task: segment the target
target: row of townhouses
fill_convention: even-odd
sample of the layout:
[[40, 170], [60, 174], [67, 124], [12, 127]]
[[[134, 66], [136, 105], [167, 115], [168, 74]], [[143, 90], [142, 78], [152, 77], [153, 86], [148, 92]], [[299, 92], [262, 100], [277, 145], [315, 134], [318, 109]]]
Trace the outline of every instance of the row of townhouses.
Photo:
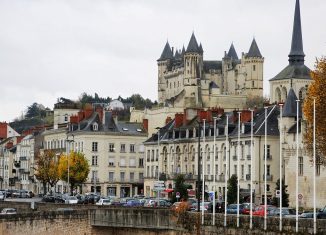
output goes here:
[[[103, 195], [113, 195], [119, 197], [124, 197], [142, 194], [149, 196], [156, 196], [155, 181], [164, 181], [165, 189], [160, 196], [169, 197], [174, 190], [174, 179], [177, 174], [184, 174], [187, 183], [195, 189], [198, 183], [198, 171], [204, 171], [204, 191], [215, 191], [219, 198], [224, 197], [226, 176], [237, 175], [240, 181], [241, 197], [246, 201], [252, 191], [256, 204], [262, 203], [266, 194], [269, 200], [275, 196], [276, 181], [282, 177], [288, 188], [290, 203], [293, 207], [297, 197], [295, 185], [297, 171], [299, 175], [300, 206], [307, 208], [313, 207], [313, 171], [310, 153], [306, 151], [303, 136], [307, 128], [301, 108], [297, 119], [296, 99], [302, 101], [311, 98], [307, 94], [308, 85], [312, 82], [310, 70], [304, 63], [304, 58], [299, 1], [296, 1], [291, 48], [288, 58], [289, 64], [274, 77], [269, 80], [270, 88], [270, 104], [266, 109], [252, 107], [252, 112], [244, 106], [249, 95], [262, 95], [263, 58], [254, 39], [248, 52], [239, 59], [233, 44], [222, 61], [204, 61], [203, 50], [193, 34], [186, 50], [174, 51], [167, 42], [158, 63], [158, 95], [160, 106], [155, 109], [136, 110], [132, 107], [130, 122], [121, 122], [109, 106], [96, 104], [80, 110], [76, 104], [68, 100], [58, 101], [54, 107], [54, 124], [50, 127], [44, 127], [20, 136], [6, 123], [0, 123], [0, 178], [1, 188], [14, 188], [31, 190], [37, 193], [43, 192], [43, 187], [34, 176], [36, 158], [41, 151], [52, 150], [59, 156], [70, 151], [82, 152], [88, 160], [90, 167], [88, 178], [81, 189], [84, 193], [94, 191]], [[326, 172], [322, 164], [318, 161], [316, 165], [317, 179], [317, 207], [326, 205], [326, 192], [324, 188]], [[67, 182], [59, 181], [53, 191], [68, 192]], [[123, 103], [115, 101], [114, 106], [123, 109]], [[296, 129], [297, 121], [300, 127], [297, 135]], [[251, 179], [254, 185], [251, 190]], [[298, 137], [299, 145], [295, 145]], [[265, 192], [265, 179], [267, 183]], [[299, 155], [297, 159], [297, 148]]]

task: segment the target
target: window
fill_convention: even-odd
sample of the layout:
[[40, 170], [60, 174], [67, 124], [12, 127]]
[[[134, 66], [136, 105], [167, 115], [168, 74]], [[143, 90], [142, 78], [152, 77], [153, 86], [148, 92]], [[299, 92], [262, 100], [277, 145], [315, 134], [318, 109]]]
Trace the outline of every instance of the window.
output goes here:
[[301, 155], [298, 160], [299, 160], [299, 170], [298, 168], [299, 172], [299, 175], [302, 176], [303, 174], [303, 158]]
[[237, 175], [237, 165], [234, 165], [234, 174]]
[[139, 173], [139, 180], [143, 180], [144, 176], [143, 177], [143, 173]]
[[319, 156], [316, 156], [316, 175], [318, 175], [319, 177], [321, 170], [321, 160]]
[[251, 175], [251, 165], [248, 165], [248, 174]]
[[68, 120], [68, 114], [65, 114], [64, 119], [65, 122], [69, 121]]
[[241, 165], [241, 179], [244, 179], [244, 165]]
[[122, 157], [120, 159], [120, 167], [125, 167], [126, 165], [125, 159], [126, 158]]
[[267, 192], [270, 192], [270, 185], [268, 184], [267, 183], [266, 188]]
[[254, 88], [254, 81], [252, 81], [252, 88]]
[[253, 71], [256, 71], [256, 65], [253, 65]]
[[133, 153], [135, 152], [135, 145], [134, 144], [130, 144], [130, 152]]
[[108, 162], [109, 166], [114, 166], [115, 164], [115, 160], [113, 156], [109, 156], [109, 164]]
[[136, 167], [136, 161], [135, 157], [130, 157], [129, 162], [129, 166], [132, 167]]
[[271, 170], [271, 169], [270, 165], [267, 165], [267, 176], [270, 176]]
[[92, 150], [93, 152], [97, 152], [98, 150], [98, 142], [92, 142]]
[[92, 166], [97, 166], [98, 164], [97, 165], [98, 161], [97, 163], [98, 157], [99, 156], [92, 156]]
[[215, 175], [218, 175], [218, 165], [216, 163], [215, 168]]
[[97, 123], [93, 123], [93, 131], [98, 131], [98, 124]]
[[210, 164], [208, 164], [207, 167], [207, 175], [210, 175]]
[[115, 144], [111, 143], [109, 145], [109, 152], [114, 152], [114, 145]]
[[143, 158], [139, 158], [139, 167], [144, 167], [144, 159]]
[[109, 181], [112, 182], [114, 181], [114, 172], [109, 172]]
[[[266, 158], [269, 159], [273, 158], [272, 157], [270, 154], [270, 145], [267, 145], [267, 154]], [[265, 155], [265, 144], [264, 146], [264, 153]], [[264, 157], [265, 157], [266, 156], [264, 156]]]
[[125, 144], [121, 144], [120, 147], [120, 152], [125, 152]]
[[120, 172], [120, 178], [121, 182], [124, 182], [125, 180], [125, 172]]
[[130, 181], [133, 182], [134, 180], [134, 172], [130, 172]]

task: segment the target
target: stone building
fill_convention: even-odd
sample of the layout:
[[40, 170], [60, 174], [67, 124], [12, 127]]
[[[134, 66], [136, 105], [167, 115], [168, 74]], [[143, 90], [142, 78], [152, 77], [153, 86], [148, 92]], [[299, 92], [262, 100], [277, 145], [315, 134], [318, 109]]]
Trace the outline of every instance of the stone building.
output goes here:
[[[111, 112], [100, 108], [95, 111], [89, 112], [87, 110], [78, 112], [77, 115], [71, 115], [69, 122], [69, 128], [63, 128], [43, 131], [45, 149], [50, 149], [54, 150], [59, 154], [74, 151], [78, 151], [84, 153], [90, 164], [90, 172], [87, 180], [83, 185], [83, 192], [96, 192], [105, 195], [111, 195], [120, 197], [124, 197], [142, 193], [143, 185], [144, 157], [144, 150], [142, 142], [146, 140], [147, 134], [140, 123], [136, 123], [122, 122], [113, 117]], [[67, 192], [67, 183], [60, 181], [56, 187], [56, 191]]]
[[192, 108], [223, 107], [226, 109], [233, 108], [243, 108], [247, 96], [263, 96], [263, 67], [264, 59], [261, 54], [255, 39], [253, 39], [248, 53], [243, 53], [239, 59], [232, 42], [229, 50], [221, 60], [212, 60], [210, 61], [204, 60], [204, 53], [202, 43], [198, 44], [194, 32], [191, 36], [187, 49], [178, 50], [174, 51], [167, 42], [159, 59], [157, 60], [158, 64], [158, 99], [159, 103], [172, 107]]
[[[277, 146], [279, 142], [278, 120], [279, 108], [275, 105], [268, 108], [267, 129], [267, 144], [265, 147], [264, 140], [265, 129], [264, 126], [265, 120], [264, 109], [254, 111], [253, 146], [253, 155], [251, 155], [251, 112], [247, 110], [242, 110], [240, 119], [241, 123], [239, 131], [238, 126], [238, 112], [232, 112], [226, 113], [221, 109], [207, 111], [187, 109], [183, 114], [176, 114], [175, 118], [154, 135], [145, 142], [146, 160], [144, 191], [146, 196], [151, 196], [155, 195], [154, 188], [154, 183], [158, 178], [158, 171], [161, 175], [160, 178], [164, 180], [167, 192], [173, 189], [173, 180], [176, 174], [184, 174], [187, 182], [195, 189], [197, 184], [198, 168], [198, 121], [201, 121], [200, 154], [202, 160], [199, 166], [201, 173], [204, 165], [205, 175], [205, 191], [215, 191], [220, 198], [224, 195], [226, 170], [229, 172], [228, 176], [237, 175], [239, 166], [239, 173], [241, 193], [243, 199], [247, 201], [250, 190], [251, 167], [253, 171], [252, 177], [254, 188], [255, 202], [259, 204], [263, 202], [265, 173], [264, 172], [264, 149], [267, 148], [266, 164], [267, 196], [270, 200], [274, 194], [276, 184], [279, 174], [279, 150]], [[215, 156], [214, 153], [214, 124], [213, 117], [218, 118], [216, 128]], [[240, 152], [238, 152], [238, 134], [240, 131]], [[204, 136], [203, 119], [205, 119], [205, 138]], [[228, 125], [226, 125], [226, 119], [228, 119]], [[240, 162], [238, 167], [238, 157]], [[214, 186], [214, 176], [216, 181]], [[225, 136], [228, 132], [228, 138]]]

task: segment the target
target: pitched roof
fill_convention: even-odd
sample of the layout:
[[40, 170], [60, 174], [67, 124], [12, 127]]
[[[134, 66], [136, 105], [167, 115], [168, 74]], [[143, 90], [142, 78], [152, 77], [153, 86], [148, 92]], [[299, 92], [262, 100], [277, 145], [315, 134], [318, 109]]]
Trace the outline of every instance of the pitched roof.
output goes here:
[[274, 78], [270, 79], [270, 81], [276, 80], [289, 79], [293, 79], [291, 78], [298, 79], [306, 79], [311, 80], [310, 69], [306, 66], [303, 64], [289, 64], [288, 66], [284, 68], [281, 72], [277, 74]]
[[[288, 95], [283, 108], [283, 117], [296, 117], [297, 115], [297, 101], [298, 99], [293, 89], [291, 88], [289, 91]], [[299, 103], [299, 116], [300, 118], [302, 113], [301, 110], [301, 106]]]
[[292, 35], [291, 50], [289, 56], [289, 60], [290, 64], [303, 64], [305, 55], [303, 51], [302, 33], [301, 24], [300, 8], [300, 4], [299, 0], [296, 0], [296, 3], [294, 16], [293, 29]]
[[200, 43], [199, 47], [199, 51], [202, 55], [203, 51], [203, 48], [201, 43]]
[[200, 53], [200, 49], [199, 47], [195, 36], [194, 33], [192, 33], [189, 43], [187, 47], [186, 53], [187, 52], [191, 52]]
[[249, 51], [246, 55], [246, 57], [259, 57], [261, 58], [262, 56], [259, 49], [257, 44], [255, 38], [254, 38], [251, 44]]
[[228, 57], [234, 60], [238, 60], [238, 56], [234, 47], [233, 43], [232, 43], [227, 54]]
[[173, 53], [170, 46], [168, 41], [167, 41], [164, 48], [162, 53], [160, 57], [157, 61], [161, 61], [169, 59], [172, 59], [173, 57]]
[[207, 73], [212, 69], [217, 70], [221, 70], [222, 68], [222, 61], [203, 61], [203, 69], [205, 73]]

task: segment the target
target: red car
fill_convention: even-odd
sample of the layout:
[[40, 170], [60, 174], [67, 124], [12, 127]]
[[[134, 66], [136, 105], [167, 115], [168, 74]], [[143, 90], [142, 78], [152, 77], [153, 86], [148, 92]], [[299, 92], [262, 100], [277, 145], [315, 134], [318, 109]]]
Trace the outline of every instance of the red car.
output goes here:
[[[250, 213], [250, 203], [244, 203], [242, 204], [243, 206], [242, 214], [245, 214], [249, 215]], [[254, 212], [256, 207], [258, 206], [253, 203], [252, 204], [252, 211]]]
[[[259, 205], [261, 206], [257, 206], [253, 212], [253, 215], [258, 216], [264, 217], [265, 215], [265, 206], [263, 205]], [[271, 205], [267, 205], [267, 216], [271, 213], [269, 212], [273, 210], [277, 207]]]

